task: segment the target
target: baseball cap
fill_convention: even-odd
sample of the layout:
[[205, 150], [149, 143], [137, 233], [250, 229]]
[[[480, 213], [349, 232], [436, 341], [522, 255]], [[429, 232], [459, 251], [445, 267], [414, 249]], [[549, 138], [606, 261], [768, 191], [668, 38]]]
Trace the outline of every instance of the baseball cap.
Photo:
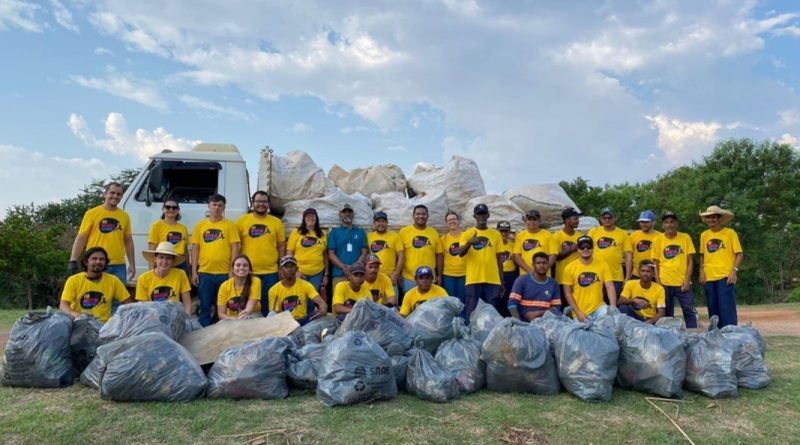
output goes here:
[[345, 203], [340, 211], [340, 213], [350, 211], [348, 212], [353, 212], [353, 210], [349, 203]]
[[589, 246], [593, 247], [593, 241], [591, 237], [587, 236], [583, 236], [579, 237], [576, 242], [576, 245], [579, 246], [588, 244]]
[[282, 267], [286, 265], [287, 264], [292, 264], [297, 265], [297, 261], [295, 257], [292, 255], [287, 255], [283, 257], [282, 257], [280, 261], [280, 266]]
[[600, 215], [610, 214], [611, 216], [615, 216], [615, 212], [613, 208], [611, 207], [605, 207], [601, 209]]
[[368, 254], [365, 258], [365, 265], [368, 265], [373, 263], [382, 264], [379, 257], [377, 255], [373, 254]]
[[656, 219], [656, 215], [653, 211], [648, 209], [640, 213], [639, 217], [637, 221], [640, 222], [652, 222]]
[[507, 221], [499, 221], [497, 224], [497, 229], [500, 230], [510, 230], [511, 228], [511, 226], [509, 222]]
[[312, 214], [317, 215], [317, 211], [313, 208], [306, 208], [308, 209], [304, 210], [302, 216], [306, 216], [308, 214]]
[[388, 218], [386, 213], [382, 211], [378, 211], [374, 213], [374, 214], [373, 220], [375, 221], [381, 219], [387, 220], [388, 222]]
[[678, 217], [676, 213], [668, 210], [669, 211], [665, 211], [661, 219], [662, 221], [668, 218], [672, 218], [676, 220], [677, 222], [678, 218]]
[[561, 214], [562, 220], [565, 220], [573, 216], [582, 216], [582, 213], [578, 212], [575, 208], [571, 207], [567, 207], [569, 208], [564, 209]]
[[421, 266], [416, 270], [415, 277], [415, 278], [419, 278], [423, 276], [433, 276], [433, 273], [430, 267], [426, 266]]
[[350, 266], [349, 272], [352, 274], [356, 274], [358, 273], [365, 274], [365, 268], [363, 263], [357, 262]]
[[489, 213], [489, 210], [486, 204], [480, 203], [474, 207], [474, 214], [484, 214]]
[[[540, 219], [541, 217], [540, 212], [534, 209], [530, 209], [532, 210], [528, 210], [525, 214], [526, 219]], [[563, 218], [563, 214], [562, 212], [562, 216]]]

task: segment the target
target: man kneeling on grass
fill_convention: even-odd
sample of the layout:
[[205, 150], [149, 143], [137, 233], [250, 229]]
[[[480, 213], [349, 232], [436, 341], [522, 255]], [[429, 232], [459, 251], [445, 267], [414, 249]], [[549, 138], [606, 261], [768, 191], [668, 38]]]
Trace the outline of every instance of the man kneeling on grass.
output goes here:
[[534, 272], [518, 276], [515, 280], [509, 296], [508, 309], [512, 317], [524, 321], [530, 321], [541, 316], [549, 309], [559, 310], [561, 301], [559, 285], [547, 273], [550, 267], [549, 257], [547, 253], [541, 251], [534, 254], [532, 258]]
[[636, 319], [653, 325], [660, 318], [664, 316], [666, 304], [665, 291], [661, 285], [653, 281], [655, 274], [655, 264], [650, 260], [641, 260], [639, 268], [639, 280], [631, 280], [626, 282], [618, 302], [620, 311], [629, 316]]

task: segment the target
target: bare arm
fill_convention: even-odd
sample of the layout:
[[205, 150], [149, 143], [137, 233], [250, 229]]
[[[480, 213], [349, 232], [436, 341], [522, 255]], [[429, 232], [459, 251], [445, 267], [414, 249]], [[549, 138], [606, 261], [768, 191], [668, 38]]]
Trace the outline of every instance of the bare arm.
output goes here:
[[74, 318], [80, 317], [80, 313], [77, 312], [73, 310], [72, 309], [67, 301], [61, 300], [59, 306], [59, 308], [61, 311], [70, 315]]
[[127, 269], [128, 273], [128, 280], [132, 280], [134, 277], [136, 272], [135, 263], [135, 250], [133, 238], [131, 235], [127, 235], [124, 240], [126, 255], [128, 263]]
[[624, 279], [625, 281], [629, 281], [631, 279], [632, 275], [632, 266], [633, 268], [632, 253], [630, 252], [624, 252], [625, 275]]
[[443, 259], [444, 257], [442, 253], [438, 253], [440, 254], [436, 254], [436, 284], [441, 286], [443, 281]]
[[699, 282], [704, 285], [706, 282], [705, 274], [704, 269], [704, 255], [701, 253], [699, 257]]
[[70, 257], [70, 261], [79, 261], [82, 254], [85, 248], [88, 238], [88, 234], [77, 234], [72, 247], [72, 251]]
[[326, 315], [328, 311], [327, 303], [325, 301], [321, 296], [318, 295], [312, 299], [317, 304], [317, 313], [311, 319], [316, 319], [322, 317]]
[[694, 264], [694, 260], [691, 255], [687, 255], [687, 261], [686, 274], [683, 282], [681, 286], [681, 291], [684, 292], [688, 291], [691, 286], [691, 279], [693, 274]]
[[[404, 252], [400, 251], [401, 252], [397, 252], [397, 264], [394, 272], [391, 277], [392, 282], [394, 285], [398, 285], [399, 280], [404, 264], [405, 259], [404, 256]], [[437, 269], [438, 267], [438, 258], [437, 260]]]
[[609, 304], [613, 307], [617, 307], [617, 299], [616, 290], [614, 286], [614, 281], [606, 281], [604, 284], [606, 288], [607, 296], [608, 294]]
[[279, 242], [277, 245], [277, 250], [279, 255], [279, 259], [284, 257], [285, 256], [287, 251], [286, 248], [286, 244], [284, 241], [283, 243]]
[[191, 281], [194, 286], [199, 286], [199, 254], [200, 248], [198, 244], [192, 244], [191, 255]]
[[737, 279], [737, 271], [743, 260], [743, 254], [743, 252], [736, 253], [733, 269], [731, 271], [727, 279], [727, 284], [732, 285], [736, 283]]
[[531, 265], [527, 265], [522, 258], [521, 254], [513, 254], [513, 259], [516, 264], [522, 269], [526, 271], [526, 272], [530, 274], [534, 272]]
[[577, 304], [574, 298], [571, 285], [564, 285], [564, 295], [567, 302], [572, 309], [576, 316], [579, 321], [586, 321], [586, 315], [579, 309]]
[[183, 304], [185, 310], [187, 314], [191, 315], [191, 297], [190, 292], [182, 292], [181, 295], [181, 300]]

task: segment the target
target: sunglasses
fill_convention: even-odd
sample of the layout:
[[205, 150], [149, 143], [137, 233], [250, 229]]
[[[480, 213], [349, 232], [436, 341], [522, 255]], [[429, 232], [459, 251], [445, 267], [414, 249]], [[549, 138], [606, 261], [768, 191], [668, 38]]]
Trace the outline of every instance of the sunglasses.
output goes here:
[[179, 206], [175, 205], [176, 206], [169, 205], [165, 205], [162, 207], [166, 210], [178, 210], [179, 208]]
[[582, 246], [578, 246], [578, 250], [591, 250], [594, 248], [591, 246], [584, 245]]

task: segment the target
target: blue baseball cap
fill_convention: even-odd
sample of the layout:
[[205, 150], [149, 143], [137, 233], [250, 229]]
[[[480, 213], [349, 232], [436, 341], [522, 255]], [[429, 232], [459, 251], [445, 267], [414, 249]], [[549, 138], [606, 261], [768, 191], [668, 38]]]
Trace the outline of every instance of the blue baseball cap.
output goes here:
[[415, 278], [419, 278], [425, 276], [433, 276], [433, 272], [430, 267], [426, 266], [420, 266], [417, 270], [416, 269]]
[[651, 222], [655, 221], [656, 217], [656, 215], [653, 211], [648, 209], [640, 213], [639, 218], [636, 220], [639, 222]]

